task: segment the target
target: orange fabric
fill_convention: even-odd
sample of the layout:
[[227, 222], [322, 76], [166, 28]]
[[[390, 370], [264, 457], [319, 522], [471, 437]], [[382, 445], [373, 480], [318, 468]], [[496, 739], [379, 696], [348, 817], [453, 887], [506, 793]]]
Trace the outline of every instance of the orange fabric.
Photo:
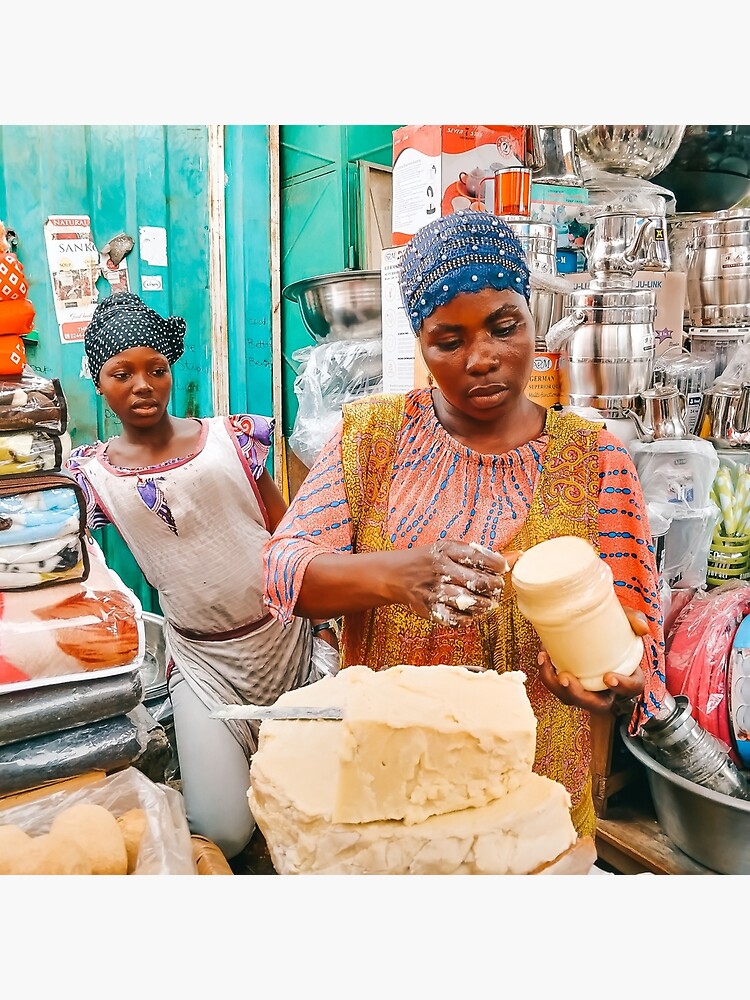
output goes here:
[[0, 301], [0, 335], [24, 335], [33, 332], [35, 317], [35, 311], [31, 302], [26, 299], [15, 299], [17, 300]]
[[21, 337], [14, 334], [12, 335], [0, 335], [0, 375], [5, 376], [22, 374], [26, 361], [26, 352], [24, 343]]
[[0, 254], [0, 301], [23, 299], [27, 297], [28, 291], [28, 285], [24, 275], [23, 266], [15, 255], [10, 253]]

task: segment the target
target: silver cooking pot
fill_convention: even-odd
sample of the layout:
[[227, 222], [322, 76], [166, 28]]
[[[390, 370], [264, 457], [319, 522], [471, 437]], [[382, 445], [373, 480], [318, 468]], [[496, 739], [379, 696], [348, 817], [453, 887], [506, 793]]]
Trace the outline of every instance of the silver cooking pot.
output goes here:
[[732, 209], [715, 214], [713, 218], [694, 221], [692, 235], [686, 246], [687, 276], [687, 293], [691, 325], [696, 327], [715, 326], [733, 327], [750, 325], [750, 209]]
[[599, 409], [607, 419], [623, 418], [626, 409], [636, 406], [639, 397], [651, 384], [655, 355], [655, 338], [653, 324], [655, 313], [655, 292], [647, 290], [599, 288], [586, 286], [572, 292], [566, 301], [570, 313], [548, 331], [546, 342], [549, 351], [560, 354], [560, 402], [564, 405]]
[[557, 276], [557, 238], [556, 227], [551, 224], [505, 217], [505, 220], [523, 247], [529, 268], [531, 289], [529, 307], [534, 321], [537, 347], [546, 351], [545, 338], [552, 323], [556, 294], [544, 286], [543, 279]]
[[704, 391], [701, 406], [696, 423], [696, 433], [721, 448], [750, 448], [750, 382], [739, 385], [729, 385], [715, 386]]

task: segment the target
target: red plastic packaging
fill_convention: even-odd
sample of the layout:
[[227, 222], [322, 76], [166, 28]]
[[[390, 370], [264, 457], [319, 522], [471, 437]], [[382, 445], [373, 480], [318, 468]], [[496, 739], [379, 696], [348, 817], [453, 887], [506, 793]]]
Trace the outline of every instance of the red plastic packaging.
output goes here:
[[689, 699], [693, 716], [701, 727], [727, 745], [734, 763], [740, 763], [733, 745], [729, 711], [728, 675], [732, 645], [739, 624], [750, 611], [750, 583], [732, 581], [706, 592], [700, 590], [681, 611], [667, 637], [666, 646], [666, 688], [673, 696], [684, 695]]

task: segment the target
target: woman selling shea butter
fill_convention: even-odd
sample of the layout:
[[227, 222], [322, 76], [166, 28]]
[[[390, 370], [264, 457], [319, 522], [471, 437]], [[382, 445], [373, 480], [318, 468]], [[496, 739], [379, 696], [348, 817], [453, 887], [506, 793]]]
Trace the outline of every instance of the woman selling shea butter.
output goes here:
[[[664, 690], [664, 653], [656, 564], [642, 494], [629, 452], [601, 424], [537, 405], [524, 394], [534, 360], [534, 325], [529, 308], [530, 274], [522, 247], [503, 220], [489, 213], [466, 211], [440, 218], [421, 229], [405, 247], [400, 266], [401, 296], [433, 383], [402, 395], [376, 395], [344, 407], [342, 422], [324, 448], [264, 551], [267, 605], [278, 618], [344, 616], [340, 665], [365, 664], [376, 670], [399, 664], [479, 664], [499, 671], [523, 669], [537, 721], [536, 772], [563, 783], [571, 794], [573, 823], [583, 836], [595, 830], [590, 771], [590, 712], [611, 712], [616, 695], [635, 700], [629, 729], [635, 733], [659, 709]], [[573, 673], [555, 671], [536, 630], [521, 610], [508, 571], [518, 553], [557, 536], [578, 536], [612, 569], [614, 590], [628, 620], [627, 640], [639, 644], [639, 661], [630, 674], [608, 670], [602, 690], [588, 690]]]

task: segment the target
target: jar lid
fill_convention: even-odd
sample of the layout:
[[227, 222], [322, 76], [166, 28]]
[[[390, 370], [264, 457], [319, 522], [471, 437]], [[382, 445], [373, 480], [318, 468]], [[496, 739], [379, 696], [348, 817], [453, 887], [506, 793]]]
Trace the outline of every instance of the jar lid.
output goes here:
[[582, 572], [599, 562], [599, 558], [593, 546], [586, 540], [577, 536], [560, 536], [539, 543], [524, 552], [515, 564], [512, 571], [512, 583], [520, 589], [557, 586], [571, 579], [580, 579]]

